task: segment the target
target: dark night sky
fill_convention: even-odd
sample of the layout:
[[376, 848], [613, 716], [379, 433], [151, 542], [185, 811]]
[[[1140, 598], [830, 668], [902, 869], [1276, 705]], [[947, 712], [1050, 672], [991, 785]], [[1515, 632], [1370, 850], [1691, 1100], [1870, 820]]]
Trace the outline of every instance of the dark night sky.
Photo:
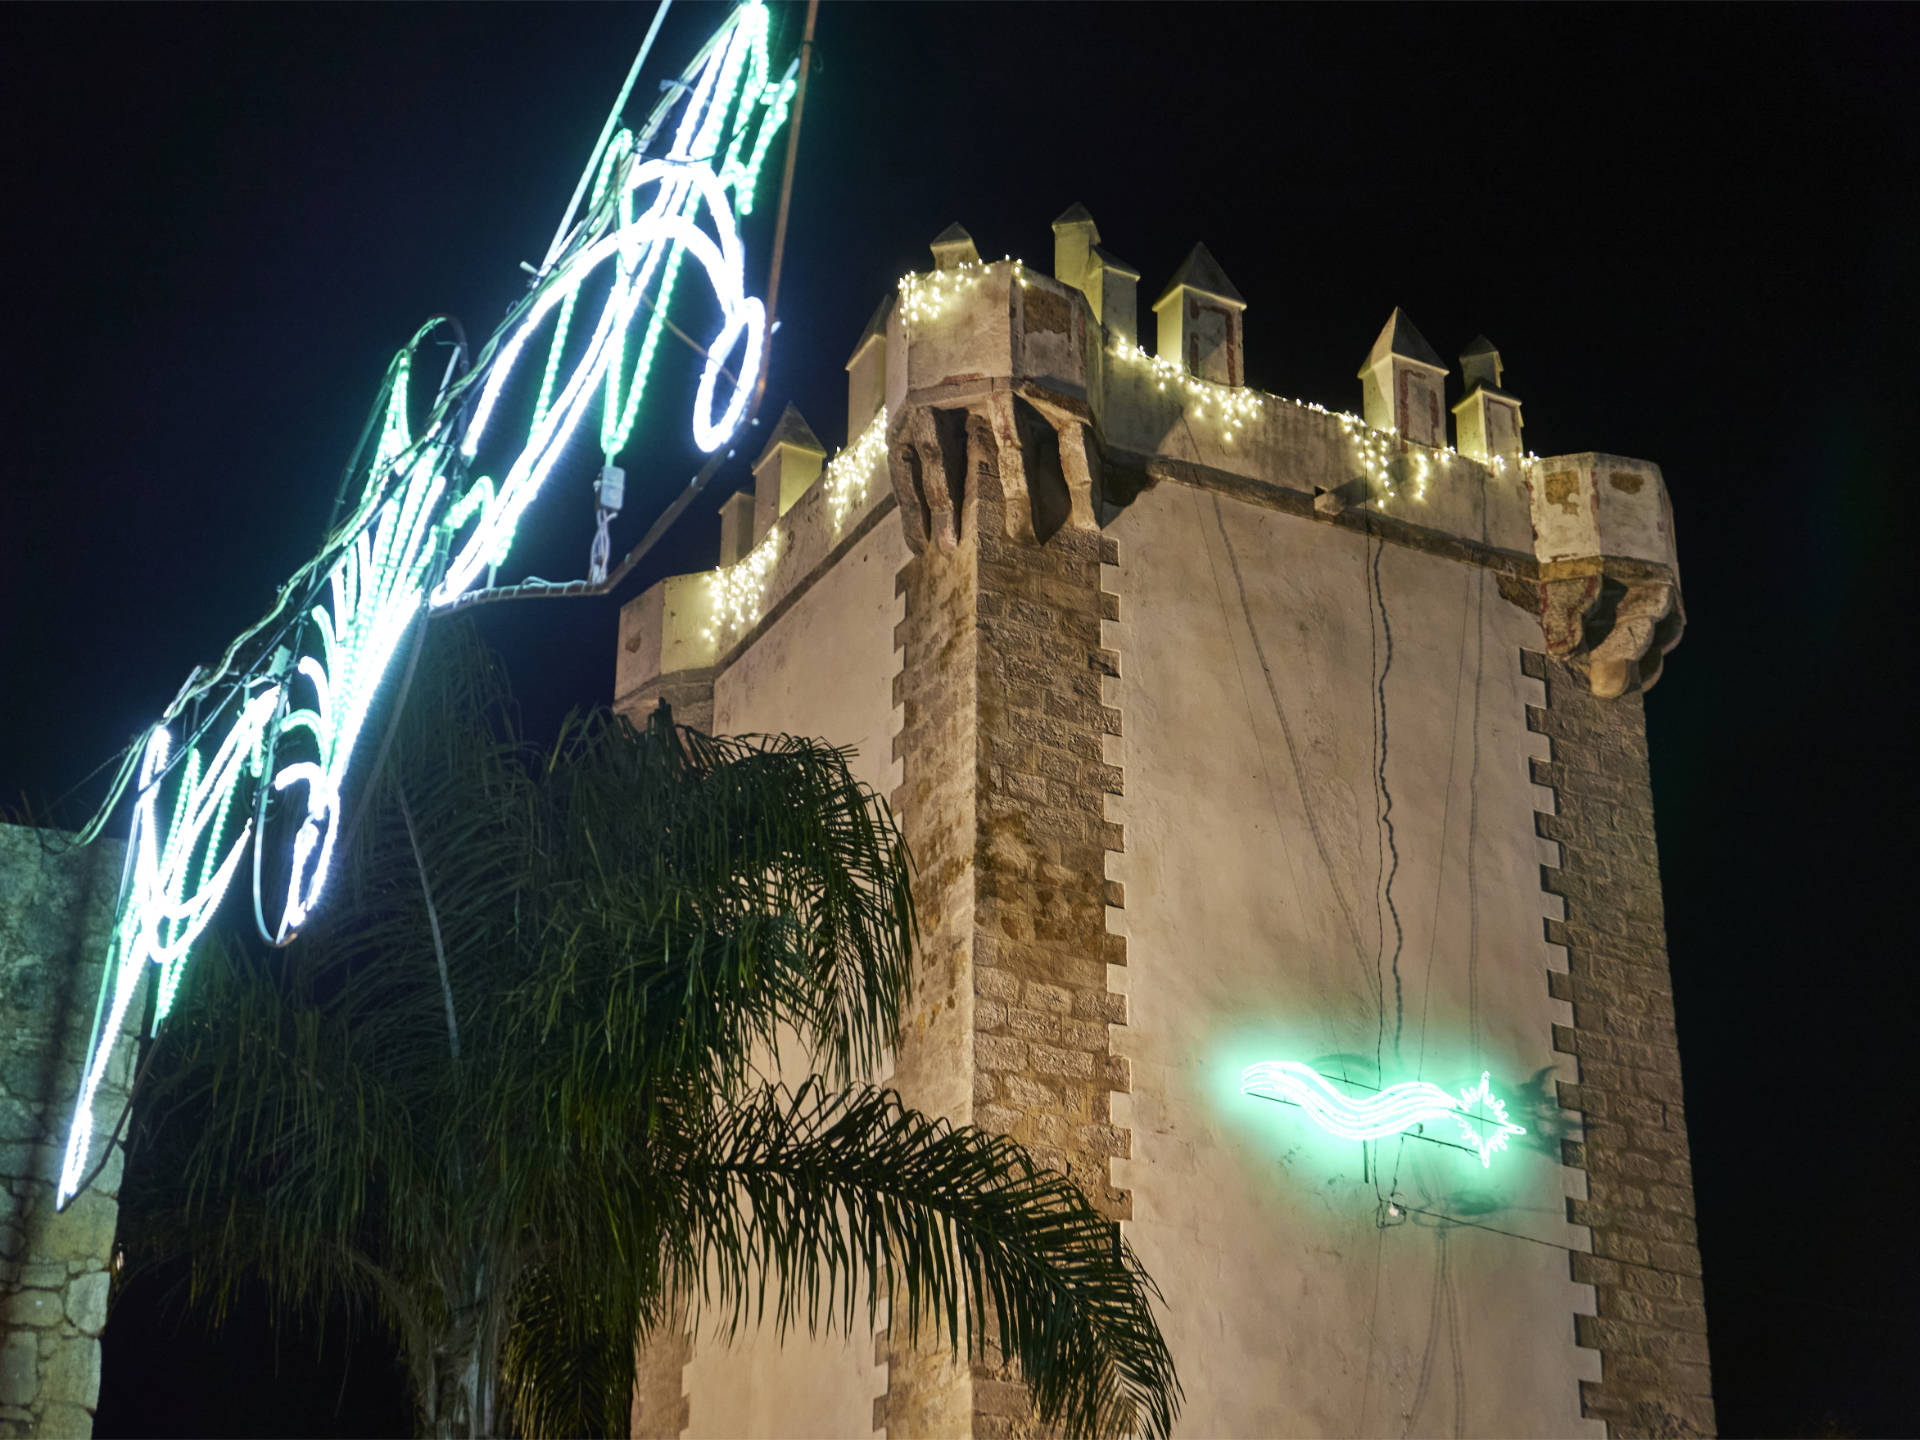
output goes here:
[[[1501, 346], [1537, 452], [1601, 449], [1660, 462], [1678, 515], [1690, 629], [1647, 705], [1720, 1414], [1727, 1433], [1910, 1433], [1920, 1267], [1898, 1171], [1915, 1135], [1909, 1091], [1915, 950], [1894, 898], [1913, 887], [1914, 673], [1906, 627], [1915, 487], [1892, 457], [1915, 400], [1915, 11], [1901, 8], [1323, 9], [826, 7], [808, 103], [766, 420], [794, 398], [829, 445], [844, 438], [844, 359], [878, 297], [957, 218], [987, 253], [1051, 265], [1050, 218], [1079, 199], [1152, 297], [1193, 240], [1204, 238], [1248, 300], [1249, 379], [1262, 389], [1355, 409], [1355, 369], [1392, 305], [1403, 304], [1445, 356], [1483, 330]], [[345, 456], [388, 356], [426, 314], [451, 310], [481, 337], [522, 289], [516, 262], [538, 257], [651, 12], [648, 6], [11, 9], [5, 12], [6, 339], [0, 423], [0, 800], [46, 806], [117, 749], [247, 620], [316, 543]], [[329, 1371], [245, 1323], [217, 1343], [159, 1320], [136, 1290], [109, 1330], [100, 1434], [347, 1433], [408, 1423], [373, 1350]], [[616, 601], [499, 606], [483, 616], [538, 724], [610, 696]], [[694, 467], [682, 411], [643, 423], [616, 554]], [[592, 524], [582, 474], [530, 518], [515, 562], [552, 578], [581, 572]], [[704, 500], [634, 584], [712, 563], [718, 529]], [[676, 69], [719, 12], [676, 6], [655, 57]], [[748, 233], [764, 266], [775, 178]], [[747, 479], [736, 460], [711, 502]], [[776, 23], [797, 44], [797, 8]]]

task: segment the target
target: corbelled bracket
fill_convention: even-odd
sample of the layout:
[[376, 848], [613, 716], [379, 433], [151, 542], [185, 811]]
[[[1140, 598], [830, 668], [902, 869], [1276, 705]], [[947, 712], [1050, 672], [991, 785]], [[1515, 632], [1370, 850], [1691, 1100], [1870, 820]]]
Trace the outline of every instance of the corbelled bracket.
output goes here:
[[[1647, 690], [1659, 679], [1666, 653], [1677, 645], [1685, 625], [1677, 586], [1664, 574], [1622, 574], [1605, 565], [1574, 574], [1549, 574], [1539, 585], [1540, 616], [1548, 654], [1571, 662], [1586, 674], [1593, 695], [1612, 699], [1633, 688]], [[1549, 571], [1568, 568], [1551, 565]]]
[[937, 550], [951, 551], [962, 537], [971, 485], [984, 478], [997, 477], [1009, 536], [1044, 544], [1063, 527], [1096, 525], [1093, 502], [1101, 471], [1098, 440], [1081, 414], [1039, 396], [998, 390], [963, 407], [911, 406], [890, 426], [890, 470], [910, 549], [923, 554], [930, 541]]
[[961, 534], [961, 515], [966, 495], [968, 410], [916, 406], [909, 409], [890, 425], [890, 472], [910, 549], [921, 554], [931, 540], [940, 550], [952, 551]]

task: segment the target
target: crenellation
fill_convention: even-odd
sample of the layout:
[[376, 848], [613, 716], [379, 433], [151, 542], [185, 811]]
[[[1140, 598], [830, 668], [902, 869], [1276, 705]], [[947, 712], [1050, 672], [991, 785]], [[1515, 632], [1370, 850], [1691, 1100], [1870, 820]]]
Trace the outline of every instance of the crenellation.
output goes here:
[[[787, 404], [751, 470], [754, 478], [752, 530], [745, 545], [736, 547], [731, 557], [723, 537], [722, 564], [730, 563], [761, 542], [778, 521], [821, 476], [827, 452], [795, 405]], [[852, 430], [849, 443], [859, 434]]]
[[1155, 355], [1200, 379], [1233, 388], [1244, 384], [1243, 314], [1247, 304], [1205, 245], [1197, 242], [1153, 306], [1158, 327]]
[[1456, 447], [1460, 453], [1484, 464], [1492, 464], [1496, 458], [1508, 465], [1518, 465], [1524, 455], [1519, 399], [1500, 388], [1503, 369], [1500, 354], [1484, 336], [1477, 337], [1459, 357], [1465, 393], [1451, 408], [1455, 417]]
[[1404, 311], [1396, 306], [1382, 328], [1358, 373], [1362, 383], [1362, 413], [1368, 426], [1398, 436], [1414, 444], [1437, 448], [1446, 447], [1443, 401], [1447, 369]]

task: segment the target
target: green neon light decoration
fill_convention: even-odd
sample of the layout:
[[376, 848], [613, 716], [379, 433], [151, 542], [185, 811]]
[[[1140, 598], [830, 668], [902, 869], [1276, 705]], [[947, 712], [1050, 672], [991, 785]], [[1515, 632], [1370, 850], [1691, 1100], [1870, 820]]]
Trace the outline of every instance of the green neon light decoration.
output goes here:
[[[768, 12], [759, 0], [733, 8], [637, 131], [613, 130], [596, 165], [589, 204], [466, 374], [449, 373], [417, 430], [408, 414], [413, 359], [443, 320], [423, 325], [390, 365], [377, 440], [362, 465], [359, 501], [282, 590], [272, 613], [238, 637], [212, 672], [197, 671], [140, 746], [127, 868], [94, 1030], [62, 1164], [58, 1201], [63, 1206], [79, 1189], [93, 1140], [93, 1101], [148, 963], [158, 970], [155, 1030], [171, 1008], [192, 949], [254, 846], [255, 916], [274, 943], [289, 943], [320, 903], [341, 829], [346, 780], [363, 730], [395, 659], [424, 612], [451, 604], [510, 553], [518, 523], [593, 407], [600, 405], [600, 443], [610, 465], [630, 438], [676, 280], [690, 256], [708, 281], [722, 314], [696, 390], [691, 435], [701, 451], [719, 450], [739, 427], [763, 365], [767, 324], [763, 302], [745, 291], [745, 255], [735, 216], [749, 213], [757, 179], [796, 90], [796, 66], [775, 78], [767, 58]], [[551, 320], [531, 421], [523, 434], [494, 423], [503, 391]], [[259, 848], [290, 828], [287, 886], [271, 925], [261, 907]], [[582, 344], [571, 335], [586, 282], [605, 272], [609, 288]], [[627, 365], [628, 340], [644, 303], [650, 314], [636, 360]], [[183, 742], [173, 728], [190, 711], [194, 723]]]
[[1242, 1093], [1298, 1106], [1323, 1128], [1340, 1138], [1365, 1141], [1382, 1139], [1449, 1118], [1455, 1121], [1467, 1146], [1477, 1152], [1484, 1168], [1490, 1168], [1493, 1153], [1507, 1149], [1509, 1137], [1526, 1133], [1524, 1128], [1509, 1122], [1506, 1104], [1492, 1092], [1489, 1072], [1483, 1072], [1477, 1085], [1454, 1094], [1428, 1081], [1399, 1082], [1359, 1099], [1340, 1092], [1328, 1078], [1299, 1061], [1270, 1061], [1249, 1066], [1242, 1072]]

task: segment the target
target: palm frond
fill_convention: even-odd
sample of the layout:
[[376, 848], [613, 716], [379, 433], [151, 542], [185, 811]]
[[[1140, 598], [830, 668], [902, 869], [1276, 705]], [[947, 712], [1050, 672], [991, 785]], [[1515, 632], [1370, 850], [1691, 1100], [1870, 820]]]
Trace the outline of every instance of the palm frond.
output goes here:
[[614, 1287], [578, 1289], [546, 1269], [536, 1268], [525, 1277], [512, 1303], [512, 1317], [501, 1359], [502, 1389], [514, 1431], [533, 1440], [556, 1437], [621, 1434], [628, 1429], [640, 1318]]
[[1159, 1293], [1119, 1234], [1068, 1179], [1039, 1167], [1016, 1142], [907, 1111], [891, 1093], [865, 1088], [836, 1094], [811, 1081], [793, 1093], [774, 1086], [724, 1114], [658, 1135], [650, 1156], [672, 1185], [671, 1205], [681, 1231], [672, 1238], [677, 1283], [714, 1301], [734, 1324], [759, 1317], [771, 1290], [777, 1324], [848, 1329], [863, 1312], [871, 1324], [883, 1297], [910, 1339], [930, 1325], [977, 1359], [997, 1354], [1017, 1361], [1042, 1416], [1076, 1434], [1169, 1433], [1181, 1396], [1174, 1365], [1151, 1311]]
[[[867, 1072], [895, 1036], [915, 940], [907, 849], [883, 801], [854, 777], [845, 751], [788, 736], [715, 739], [656, 718], [642, 730], [602, 715], [575, 719], [553, 748], [526, 746], [496, 664], [458, 627], [427, 649], [383, 775], [367, 788], [328, 911], [291, 951], [228, 943], [199, 957], [163, 1036], [126, 1193], [128, 1222], [155, 1254], [190, 1253], [197, 1288], [216, 1305], [255, 1275], [285, 1307], [314, 1309], [342, 1296], [380, 1314], [405, 1351], [425, 1425], [487, 1424], [490, 1379], [496, 1358], [507, 1418], [526, 1434], [606, 1432], [623, 1426], [637, 1330], [660, 1321], [667, 1298], [704, 1296], [737, 1324], [770, 1308], [780, 1326], [846, 1327], [887, 1300], [894, 1325], [935, 1330], [977, 1357], [1017, 1360], [1041, 1411], [1075, 1432], [1168, 1431], [1180, 1391], [1150, 1308], [1157, 1292], [1111, 1224], [1011, 1141], [925, 1119], [875, 1089], [765, 1089], [751, 1067], [791, 1026], [835, 1085]], [[461, 1042], [454, 1059], [421, 871], [429, 877]], [[414, 835], [395, 801], [403, 782]]]

